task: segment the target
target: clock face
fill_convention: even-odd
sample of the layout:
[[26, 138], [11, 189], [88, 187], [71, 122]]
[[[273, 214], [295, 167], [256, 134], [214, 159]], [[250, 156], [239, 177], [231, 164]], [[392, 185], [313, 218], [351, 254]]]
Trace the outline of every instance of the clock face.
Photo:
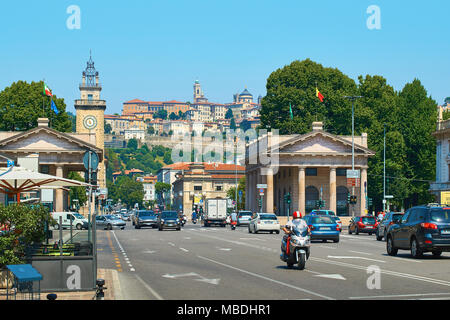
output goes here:
[[97, 125], [97, 120], [95, 116], [89, 115], [84, 118], [83, 123], [84, 127], [89, 130], [95, 129]]

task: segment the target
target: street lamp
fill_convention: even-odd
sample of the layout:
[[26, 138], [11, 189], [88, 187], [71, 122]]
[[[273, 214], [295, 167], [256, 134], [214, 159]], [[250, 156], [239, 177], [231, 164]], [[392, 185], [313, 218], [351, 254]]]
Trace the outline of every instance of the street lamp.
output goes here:
[[385, 212], [386, 208], [386, 185], [385, 187], [386, 179], [386, 167], [385, 163], [386, 159], [386, 123], [384, 123], [384, 141], [383, 164], [384, 169], [383, 176], [383, 213]]
[[[348, 99], [352, 101], [352, 171], [354, 171], [355, 170], [354, 165], [354, 104], [357, 99], [363, 98], [363, 96], [345, 96], [344, 98]], [[355, 196], [355, 186], [352, 186], [352, 196]], [[354, 216], [354, 204], [352, 204], [352, 216]]]

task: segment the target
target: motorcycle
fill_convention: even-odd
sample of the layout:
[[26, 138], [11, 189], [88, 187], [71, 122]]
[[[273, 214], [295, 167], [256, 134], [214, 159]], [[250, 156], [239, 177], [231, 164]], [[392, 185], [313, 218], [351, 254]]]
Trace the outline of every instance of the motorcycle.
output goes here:
[[195, 224], [197, 223], [197, 218], [192, 218], [192, 223]]
[[235, 230], [236, 229], [237, 221], [232, 221], [230, 222], [231, 230]]
[[185, 223], [186, 225], [187, 219], [185, 215], [184, 215], [183, 214], [180, 220], [181, 226], [184, 227]]
[[309, 258], [310, 252], [310, 236], [307, 230], [300, 234], [295, 228], [290, 234], [290, 241], [289, 248], [287, 248], [287, 242], [289, 235], [285, 235], [282, 240], [281, 247], [281, 251], [280, 258], [282, 261], [287, 263], [288, 268], [292, 268], [294, 264], [298, 264], [298, 269], [301, 270], [305, 269], [306, 262]]

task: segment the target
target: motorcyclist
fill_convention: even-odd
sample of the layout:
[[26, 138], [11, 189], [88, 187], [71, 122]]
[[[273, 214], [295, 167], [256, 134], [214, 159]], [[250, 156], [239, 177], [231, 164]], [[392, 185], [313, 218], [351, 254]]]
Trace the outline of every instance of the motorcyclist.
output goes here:
[[304, 215], [299, 211], [294, 211], [292, 220], [287, 222], [285, 226], [283, 227], [283, 231], [286, 233], [285, 237], [287, 237], [286, 242], [287, 242], [286, 249], [286, 254], [289, 255], [290, 244], [291, 234], [294, 229], [295, 229], [299, 232], [297, 233], [303, 234], [304, 231], [308, 231], [308, 235], [310, 233], [310, 229], [307, 224], [305, 220], [301, 219]]
[[236, 212], [232, 212], [230, 216], [230, 225], [236, 225], [237, 223], [237, 214]]

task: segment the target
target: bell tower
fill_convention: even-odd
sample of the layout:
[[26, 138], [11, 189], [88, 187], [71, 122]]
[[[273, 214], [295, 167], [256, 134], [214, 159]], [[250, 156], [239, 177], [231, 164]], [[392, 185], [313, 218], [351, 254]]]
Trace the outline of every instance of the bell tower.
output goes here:
[[[96, 146], [104, 151], [104, 115], [106, 107], [106, 101], [100, 99], [100, 94], [102, 87], [99, 81], [99, 74], [96, 70], [91, 55], [85, 70], [82, 73], [82, 82], [79, 86], [80, 94], [80, 99], [75, 100], [76, 118], [76, 133], [87, 133], [95, 135]], [[106, 173], [104, 161], [99, 163], [97, 176], [99, 188], [106, 188]]]

